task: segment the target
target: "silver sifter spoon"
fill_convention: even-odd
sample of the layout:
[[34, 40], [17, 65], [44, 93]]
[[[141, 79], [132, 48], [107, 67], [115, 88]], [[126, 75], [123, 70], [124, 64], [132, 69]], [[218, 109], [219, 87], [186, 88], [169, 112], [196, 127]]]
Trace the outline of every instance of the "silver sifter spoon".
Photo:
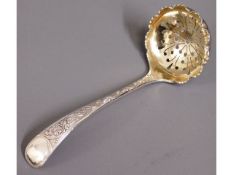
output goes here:
[[145, 37], [145, 46], [147, 50], [147, 57], [149, 65], [149, 72], [142, 78], [115, 92], [107, 96], [97, 100], [74, 111], [53, 123], [33, 138], [28, 144], [25, 151], [25, 157], [28, 163], [33, 167], [37, 168], [42, 166], [52, 154], [54, 151], [75, 127], [96, 111], [107, 104], [114, 101], [120, 97], [146, 85], [157, 82], [177, 83], [182, 84], [187, 82], [192, 77], [197, 77], [202, 72], [203, 66], [207, 61], [209, 57], [209, 43], [210, 37], [207, 26], [201, 17], [198, 13], [183, 5], [176, 5], [162, 8], [159, 13], [152, 18], [149, 23], [149, 29]]

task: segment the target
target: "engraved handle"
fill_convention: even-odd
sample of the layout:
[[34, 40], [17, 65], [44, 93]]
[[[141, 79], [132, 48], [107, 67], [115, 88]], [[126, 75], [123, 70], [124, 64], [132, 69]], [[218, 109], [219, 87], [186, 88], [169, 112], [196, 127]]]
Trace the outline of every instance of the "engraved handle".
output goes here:
[[121, 89], [115, 92], [110, 95], [95, 101], [78, 109], [71, 113], [63, 117], [57, 121], [53, 123], [48, 127], [32, 139], [27, 146], [25, 152], [25, 157], [29, 164], [33, 167], [37, 168], [42, 166], [47, 160], [53, 152], [59, 145], [69, 134], [74, 128], [93, 113], [105, 105], [132, 91], [152, 82], [152, 78], [150, 74], [147, 75], [140, 79]]

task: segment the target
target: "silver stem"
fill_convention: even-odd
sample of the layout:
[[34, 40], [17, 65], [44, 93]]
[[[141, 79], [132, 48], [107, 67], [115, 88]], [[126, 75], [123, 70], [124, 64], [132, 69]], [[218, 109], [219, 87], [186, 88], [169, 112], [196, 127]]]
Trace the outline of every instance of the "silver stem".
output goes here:
[[80, 108], [63, 117], [49, 126], [32, 139], [27, 146], [25, 151], [25, 155], [26, 159], [31, 166], [37, 168], [43, 165], [51, 155], [53, 152], [60, 144], [69, 134], [73, 129], [92, 114], [104, 106], [114, 101], [122, 96], [131, 92], [143, 86], [152, 82], [152, 77], [148, 74], [142, 78], [115, 92], [110, 95], [106, 96]]

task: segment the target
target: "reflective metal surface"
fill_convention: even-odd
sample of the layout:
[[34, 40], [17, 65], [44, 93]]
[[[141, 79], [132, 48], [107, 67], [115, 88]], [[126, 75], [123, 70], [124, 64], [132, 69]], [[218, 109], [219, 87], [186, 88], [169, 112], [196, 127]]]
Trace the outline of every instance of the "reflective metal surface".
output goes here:
[[151, 83], [157, 82], [180, 83], [185, 83], [192, 77], [196, 77], [202, 72], [203, 66], [208, 60], [209, 52], [209, 42], [210, 38], [207, 26], [202, 19], [199, 14], [183, 5], [178, 5], [171, 7], [166, 7], [161, 10], [158, 15], [154, 16], [149, 23], [149, 30], [146, 35], [145, 40], [145, 44], [147, 51], [147, 56], [149, 64], [149, 72], [142, 78], [115, 92], [107, 96], [82, 107], [58, 120], [39, 133], [26, 147], [25, 154], [26, 159], [31, 166], [37, 168], [43, 165], [52, 154], [53, 152], [75, 127], [102, 107], [139, 88]]
[[209, 44], [210, 36], [208, 31], [207, 26], [198, 13], [188, 8], [183, 5], [179, 5], [172, 7], [166, 7], [161, 10], [158, 15], [154, 16], [151, 20], [149, 26], [149, 30], [147, 34], [145, 43], [147, 50], [147, 56], [149, 61], [150, 67], [151, 72], [157, 74], [158, 72], [163, 73], [161, 77], [172, 82], [181, 83], [186, 82], [189, 78], [198, 76], [201, 72], [203, 68], [203, 64], [205, 64], [209, 57]]

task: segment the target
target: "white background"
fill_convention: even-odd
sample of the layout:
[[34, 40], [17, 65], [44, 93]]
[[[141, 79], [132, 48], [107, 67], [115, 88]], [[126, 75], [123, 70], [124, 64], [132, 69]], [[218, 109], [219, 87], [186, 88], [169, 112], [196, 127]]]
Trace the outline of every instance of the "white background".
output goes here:
[[16, 113], [16, 1], [12, 0], [8, 0], [6, 1], [0, 1], [0, 67], [0, 95], [1, 101], [0, 99], [1, 105], [0, 103], [1, 124], [0, 131], [1, 135], [0, 142], [0, 150], [1, 154], [0, 159], [0, 164], [1, 174], [7, 174], [12, 175], [16, 174]]
[[233, 85], [231, 75], [232, 66], [233, 62], [231, 54], [232, 46], [232, 37], [231, 30], [233, 26], [231, 20], [232, 14], [232, 10], [231, 1], [222, 0], [217, 2], [217, 49], [218, 47], [217, 54], [217, 174], [222, 175], [233, 174], [232, 162], [233, 150], [233, 144], [232, 137], [233, 130], [232, 105], [231, 107]]

